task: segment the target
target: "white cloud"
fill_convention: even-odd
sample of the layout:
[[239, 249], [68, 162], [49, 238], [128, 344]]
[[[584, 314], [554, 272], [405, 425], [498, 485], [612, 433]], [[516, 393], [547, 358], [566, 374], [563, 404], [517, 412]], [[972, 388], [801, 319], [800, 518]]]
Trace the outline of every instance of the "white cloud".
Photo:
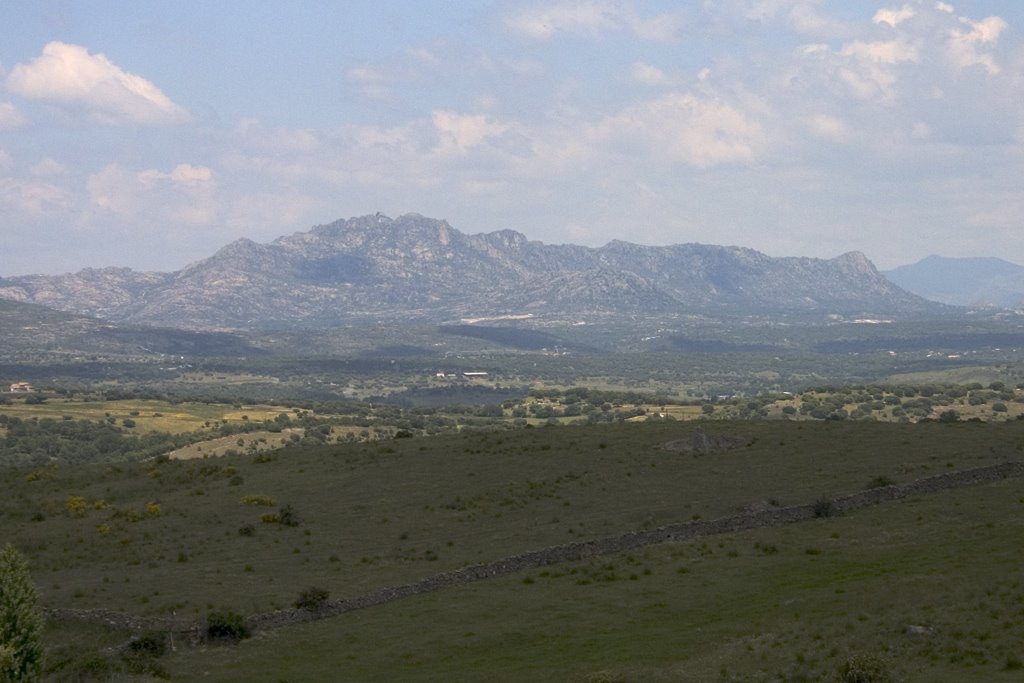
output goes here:
[[904, 21], [915, 16], [916, 12], [910, 5], [904, 5], [899, 9], [879, 9], [873, 17], [873, 22], [879, 24], [885, 23], [894, 28]]
[[634, 62], [631, 68], [631, 77], [637, 82], [646, 85], [654, 86], [667, 84], [669, 82], [667, 77], [662, 70], [652, 65], [642, 62]]
[[486, 139], [500, 135], [510, 129], [510, 125], [491, 121], [484, 115], [465, 115], [450, 111], [435, 111], [432, 115], [432, 120], [438, 135], [439, 141], [438, 151], [442, 153], [465, 153], [470, 149], [483, 143]]
[[630, 3], [623, 0], [563, 0], [555, 3], [534, 6], [506, 18], [506, 25], [514, 31], [535, 40], [548, 40], [560, 34], [570, 34], [597, 37], [605, 32], [624, 31], [644, 40], [663, 43], [670, 43], [676, 41], [680, 23], [673, 14], [665, 13], [650, 17], [641, 17]]
[[85, 47], [52, 41], [44, 47], [42, 54], [30, 63], [16, 65], [7, 77], [7, 86], [10, 91], [25, 98], [84, 109], [93, 120], [106, 124], [166, 124], [183, 122], [189, 118], [187, 112], [168, 98], [159, 88], [144, 78], [124, 71], [101, 54], [90, 54]]
[[212, 172], [208, 167], [180, 164], [168, 172], [152, 169], [133, 172], [116, 164], [111, 164], [87, 177], [86, 187], [90, 202], [82, 220], [89, 225], [101, 225], [111, 216], [134, 221], [152, 229], [159, 229], [174, 225], [205, 225], [213, 223], [219, 213], [215, 195], [216, 185]]
[[720, 101], [700, 98], [688, 93], [674, 93], [630, 107], [613, 116], [606, 117], [592, 127], [587, 134], [591, 141], [602, 144], [607, 150], [632, 156], [651, 156], [672, 162], [704, 168], [722, 164], [744, 164], [753, 162], [767, 141], [762, 126], [737, 108]]
[[213, 174], [210, 168], [203, 166], [194, 166], [190, 164], [179, 164], [169, 172], [164, 172], [154, 169], [148, 169], [138, 173], [137, 178], [144, 185], [151, 186], [160, 182], [169, 181], [179, 186], [192, 187], [197, 187], [213, 183]]
[[938, 1], [934, 4], [936, 9], [942, 12], [948, 13], [952, 14], [955, 10], [953, 6], [944, 2]]
[[806, 62], [799, 67], [797, 81], [812, 83], [819, 80], [823, 87], [831, 88], [837, 83], [857, 99], [868, 101], [873, 100], [892, 105], [897, 96], [898, 67], [905, 63], [916, 63], [920, 61], [921, 48], [915, 43], [901, 37], [894, 40], [869, 42], [855, 41], [845, 43], [837, 53], [825, 44], [804, 45], [798, 51]]
[[56, 176], [63, 174], [66, 170], [64, 165], [50, 157], [45, 157], [30, 168], [30, 172], [33, 176], [40, 177]]
[[204, 166], [193, 166], [189, 164], [178, 164], [171, 173], [171, 180], [179, 184], [192, 185], [197, 185], [214, 181], [211, 169]]
[[840, 37], [849, 34], [849, 28], [842, 22], [819, 12], [813, 3], [797, 3], [789, 12], [788, 22], [798, 33], [809, 36]]
[[832, 116], [821, 114], [806, 119], [807, 126], [814, 135], [821, 138], [838, 142], [848, 142], [851, 136], [851, 133], [846, 123], [840, 119]]
[[385, 74], [377, 68], [369, 65], [352, 66], [346, 73], [346, 78], [351, 81], [359, 83], [378, 83], [386, 80]]
[[86, 187], [92, 207], [108, 212], [125, 216], [135, 216], [141, 209], [143, 204], [136, 196], [135, 190], [140, 182], [144, 185], [149, 184], [145, 177], [145, 173], [141, 178], [129, 172], [114, 163], [87, 177]]
[[26, 215], [32, 217], [37, 217], [62, 207], [68, 198], [68, 193], [63, 189], [50, 183], [31, 181], [15, 178], [0, 178], [0, 206], [5, 206], [6, 212]]
[[0, 103], [0, 130], [6, 129], [10, 129], [22, 126], [27, 122], [25, 118], [12, 103]]
[[747, 21], [760, 23], [779, 22], [801, 35], [819, 37], [839, 38], [849, 35], [851, 29], [847, 24], [820, 11], [821, 0], [725, 0], [705, 0], [705, 6], [716, 13], [735, 16]]
[[964, 16], [959, 19], [968, 29], [950, 29], [947, 45], [947, 55], [956, 68], [964, 69], [974, 66], [980, 66], [991, 75], [999, 74], [1001, 70], [992, 54], [983, 52], [984, 46], [992, 45], [998, 41], [1000, 35], [1008, 26], [1006, 21], [995, 15], [976, 22]]
[[525, 10], [506, 20], [508, 26], [514, 30], [534, 39], [548, 39], [560, 32], [583, 33], [595, 36], [604, 31], [618, 28], [620, 10], [615, 3], [599, 0], [578, 0], [574, 2], [563, 2], [545, 6], [540, 6]]
[[866, 63], [870, 63], [892, 65], [907, 61], [914, 62], [918, 61], [920, 51], [918, 47], [903, 40], [868, 42], [854, 41], [843, 46], [841, 54], [846, 57], [851, 57]]

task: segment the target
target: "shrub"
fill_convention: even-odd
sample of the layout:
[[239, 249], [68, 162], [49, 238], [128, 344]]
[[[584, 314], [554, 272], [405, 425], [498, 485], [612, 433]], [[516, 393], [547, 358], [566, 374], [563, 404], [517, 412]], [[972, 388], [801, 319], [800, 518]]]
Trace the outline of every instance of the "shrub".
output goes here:
[[163, 656], [166, 651], [166, 641], [162, 634], [156, 633], [148, 633], [135, 638], [129, 642], [127, 649], [129, 654], [134, 657], [157, 658]]
[[838, 680], [842, 683], [891, 683], [895, 680], [885, 661], [875, 655], [855, 654], [845, 660], [838, 670]]
[[213, 640], [227, 640], [236, 641], [250, 637], [250, 632], [242, 616], [231, 611], [212, 612], [207, 615], [207, 636]]
[[831, 499], [823, 497], [815, 501], [813, 504], [814, 517], [820, 518], [831, 517], [833, 510], [833, 503]]
[[312, 586], [300, 592], [300, 593], [294, 604], [295, 608], [317, 611], [326, 603], [329, 597], [329, 591], [320, 587]]
[[285, 504], [279, 511], [279, 521], [282, 525], [293, 527], [297, 526], [302, 522], [297, 512], [290, 504]]
[[888, 477], [884, 475], [878, 475], [872, 479], [869, 483], [868, 488], [878, 488], [890, 486], [895, 484], [895, 481]]
[[73, 517], [81, 517], [85, 515], [89, 507], [86, 499], [81, 496], [70, 496], [65, 503], [65, 508], [69, 515]]
[[250, 524], [246, 524], [239, 528], [238, 532], [240, 536], [250, 537], [255, 535], [255, 529], [254, 525]]

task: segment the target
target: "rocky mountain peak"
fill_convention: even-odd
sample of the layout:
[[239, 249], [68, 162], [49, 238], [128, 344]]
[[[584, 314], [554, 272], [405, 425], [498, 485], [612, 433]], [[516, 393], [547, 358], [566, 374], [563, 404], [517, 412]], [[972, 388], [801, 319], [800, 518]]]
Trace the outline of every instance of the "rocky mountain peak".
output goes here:
[[873, 263], [868, 259], [866, 255], [859, 251], [851, 251], [840, 255], [834, 259], [837, 264], [846, 269], [867, 274], [878, 275], [878, 272]]
[[541, 315], [621, 314], [674, 315], [689, 311], [783, 311], [876, 312], [921, 311], [931, 305], [884, 280], [865, 256], [855, 251], [835, 259], [773, 258], [749, 248], [691, 244], [656, 247], [616, 240], [600, 248], [543, 244], [511, 229], [467, 236], [445, 221], [408, 213], [393, 219], [377, 214], [335, 221], [262, 244], [243, 238], [227, 245], [208, 258], [172, 274], [140, 274], [124, 269], [106, 269], [65, 276], [8, 278], [0, 289], [0, 297], [42, 303], [63, 310], [87, 313], [118, 321], [204, 328], [286, 327], [295, 323], [331, 325], [355, 319], [410, 318], [442, 320], [514, 313]]

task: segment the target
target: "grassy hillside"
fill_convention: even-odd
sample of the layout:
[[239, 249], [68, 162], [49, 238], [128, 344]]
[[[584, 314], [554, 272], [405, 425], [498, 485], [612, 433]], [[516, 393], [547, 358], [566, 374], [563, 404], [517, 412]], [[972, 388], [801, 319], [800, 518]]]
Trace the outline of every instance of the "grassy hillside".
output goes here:
[[[796, 504], [869, 486], [1024, 457], [1024, 423], [889, 424], [830, 422], [713, 422], [701, 427], [750, 441], [749, 447], [703, 455], [666, 451], [658, 445], [692, 437], [696, 424], [649, 423], [462, 433], [377, 443], [288, 449], [274, 454], [108, 466], [8, 470], [1, 473], [0, 533], [28, 554], [45, 606], [108, 608], [201, 620], [214, 608], [249, 613], [289, 606], [307, 586], [320, 586], [339, 598], [536, 548], [697, 518], [710, 519], [750, 507]], [[186, 680], [210, 669], [222, 680], [306, 680], [322, 677], [312, 667], [330, 665], [344, 679], [552, 680], [579, 678], [606, 668], [634, 680], [708, 680], [707, 673], [805, 670], [821, 673], [855, 650], [875, 651], [876, 640], [897, 642], [899, 622], [932, 624], [942, 636], [914, 641], [933, 650], [895, 653], [927, 671], [959, 671], [969, 664], [994, 675], [1015, 657], [1008, 643], [1022, 641], [1024, 592], [1018, 570], [1022, 485], [1006, 484], [951, 493], [799, 526], [655, 547], [631, 557], [615, 557], [485, 582], [270, 634], [240, 647], [180, 653], [166, 664]], [[285, 505], [300, 520], [296, 527], [261, 519], [281, 515]]]
[[[1019, 555], [1024, 499], [1019, 483], [1006, 483], [977, 490], [962, 490], [781, 529], [765, 529], [594, 560], [475, 584], [258, 636], [235, 647], [213, 647], [201, 652], [180, 652], [166, 662], [176, 678], [222, 681], [299, 681], [310, 680], [409, 681], [876, 681], [937, 682], [1021, 680], [1024, 631], [1024, 594]], [[841, 679], [852, 663], [876, 674], [872, 677]]]

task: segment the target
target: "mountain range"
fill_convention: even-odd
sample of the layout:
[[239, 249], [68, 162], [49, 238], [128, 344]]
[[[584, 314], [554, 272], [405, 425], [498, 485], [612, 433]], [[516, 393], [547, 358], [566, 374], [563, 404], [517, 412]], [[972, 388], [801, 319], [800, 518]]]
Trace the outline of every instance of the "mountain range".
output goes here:
[[901, 287], [933, 301], [962, 306], [992, 306], [1004, 308], [1024, 308], [1024, 267], [998, 258], [991, 257], [969, 258], [953, 258], [931, 255], [914, 264], [901, 266], [885, 273], [886, 277]]
[[354, 321], [407, 319], [428, 322], [450, 322], [468, 318], [532, 315], [668, 314], [712, 311], [719, 315], [783, 312], [852, 315], [885, 315], [931, 312], [942, 307], [904, 290], [885, 278], [861, 252], [851, 252], [832, 259], [772, 257], [748, 248], [694, 244], [649, 247], [616, 240], [600, 248], [540, 243], [512, 230], [465, 235], [444, 221], [409, 213], [394, 219], [378, 214], [337, 221], [261, 244], [248, 239], [235, 240], [208, 258], [171, 273], [138, 272], [125, 268], [88, 269], [60, 276], [37, 275], [0, 278], [0, 298], [37, 304], [120, 323], [212, 330], [266, 329], [347, 324]]

